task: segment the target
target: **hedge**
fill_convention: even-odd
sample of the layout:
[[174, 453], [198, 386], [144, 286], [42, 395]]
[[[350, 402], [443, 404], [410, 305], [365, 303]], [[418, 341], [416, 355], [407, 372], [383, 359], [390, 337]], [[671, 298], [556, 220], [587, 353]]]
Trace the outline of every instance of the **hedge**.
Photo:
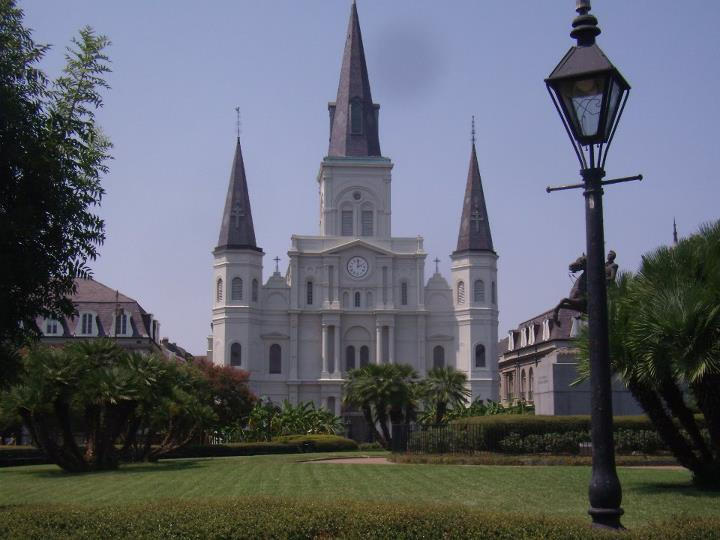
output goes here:
[[[100, 538], [130, 538], [139, 540], [161, 538], [224, 538], [338, 538], [370, 540], [375, 539], [491, 538], [522, 539], [547, 538], [572, 539], [618, 538], [617, 534], [592, 530], [587, 519], [573, 519], [484, 512], [445, 505], [417, 505], [344, 501], [303, 501], [273, 498], [241, 498], [232, 500], [172, 501], [122, 506], [87, 507], [67, 505], [7, 507], [0, 509], [0, 537], [40, 539], [67, 538], [93, 539]], [[717, 538], [720, 533], [720, 519], [680, 517], [661, 523], [632, 529], [623, 535], [623, 539], [658, 539], [681, 538], [689, 540]]]
[[[527, 454], [503, 454], [492, 452], [477, 452], [470, 454], [408, 454], [394, 453], [387, 456], [388, 461], [400, 464], [455, 465], [547, 466], [592, 466], [592, 456]], [[677, 461], [671, 456], [623, 455], [616, 455], [616, 466], [648, 466], [652, 467], [663, 466], [678, 466]]]
[[[591, 426], [590, 416], [544, 416], [522, 415], [495, 415], [459, 419], [444, 427], [411, 432], [408, 437], [408, 451], [432, 453], [489, 451], [516, 454], [548, 453], [555, 454], [578, 454], [583, 445], [589, 446]], [[620, 454], [637, 452], [651, 454], [666, 449], [649, 419], [645, 416], [619, 416], [614, 419], [616, 449]], [[705, 428], [704, 417], [696, 416], [700, 428]]]
[[237, 443], [231, 443], [219, 445], [194, 445], [181, 448], [164, 456], [164, 458], [219, 457], [228, 456], [244, 456], [268, 454], [285, 454], [311, 452], [333, 452], [359, 450], [356, 441], [333, 435], [292, 435], [275, 438], [269, 442]]
[[[184, 447], [166, 455], [162, 458], [184, 458], [234, 456], [243, 456], [267, 454], [285, 454], [309, 452], [333, 452], [358, 450], [358, 445], [355, 441], [338, 436], [330, 435], [294, 435], [278, 437], [269, 442], [243, 443], [232, 443], [221, 445], [197, 445]], [[0, 446], [0, 467], [24, 465], [33, 465], [50, 463], [41, 450], [30, 446]]]

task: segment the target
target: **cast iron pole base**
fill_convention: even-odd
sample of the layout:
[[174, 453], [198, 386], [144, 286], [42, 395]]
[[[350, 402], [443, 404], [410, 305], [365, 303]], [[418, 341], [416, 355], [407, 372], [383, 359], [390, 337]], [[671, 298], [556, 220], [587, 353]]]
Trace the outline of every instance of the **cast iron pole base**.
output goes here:
[[592, 529], [602, 529], [623, 530], [625, 529], [620, 522], [620, 517], [625, 513], [621, 508], [613, 509], [605, 509], [589, 508], [588, 513], [592, 519]]
[[611, 372], [609, 349], [604, 233], [602, 197], [602, 179], [605, 174], [603, 168], [593, 167], [581, 171], [584, 182], [584, 191], [586, 215], [587, 265], [587, 303], [590, 373], [591, 401], [591, 437], [593, 450], [592, 475], [589, 487], [590, 514], [593, 521], [593, 527], [621, 529], [620, 517], [623, 513], [621, 508], [622, 492], [615, 466], [615, 453], [613, 435], [613, 422]]

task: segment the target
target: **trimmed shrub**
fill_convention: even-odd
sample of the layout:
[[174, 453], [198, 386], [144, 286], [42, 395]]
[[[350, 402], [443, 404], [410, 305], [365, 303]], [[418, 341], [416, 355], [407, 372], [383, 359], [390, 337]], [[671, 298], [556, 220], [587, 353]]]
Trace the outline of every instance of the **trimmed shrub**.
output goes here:
[[8, 445], [0, 446], [0, 467], [41, 464], [50, 463], [42, 451], [32, 446]]
[[[503, 538], [525, 540], [540, 538], [577, 539], [616, 538], [618, 534], [592, 530], [587, 519], [554, 518], [519, 514], [481, 512], [450, 505], [419, 505], [333, 501], [315, 502], [273, 498], [240, 498], [227, 501], [170, 501], [138, 505], [93, 507], [79, 506], [5, 507], [0, 510], [0, 538], [74, 538], [85, 539], [108, 538], [130, 538], [137, 540], [164, 538], [329, 538], [362, 539]], [[623, 539], [658, 539], [681, 538], [689, 540], [717, 538], [720, 533], [720, 520], [694, 517], [682, 517], [658, 524], [634, 528], [624, 533]]]
[[359, 450], [364, 451], [384, 450], [384, 449], [380, 443], [376, 442], [371, 442], [369, 443], [360, 443], [358, 446]]
[[[580, 443], [590, 442], [591, 421], [589, 415], [556, 417], [548, 416], [499, 415], [467, 418], [454, 421], [448, 426], [410, 432], [408, 438], [408, 451], [430, 453], [470, 453], [484, 451], [519, 454], [532, 453], [578, 454]], [[614, 425], [617, 451], [621, 453], [655, 453], [666, 448], [649, 419], [644, 416], [622, 416], [614, 418]], [[704, 420], [697, 415], [698, 423], [704, 428]]]
[[355, 441], [338, 436], [330, 435], [294, 435], [275, 438], [268, 442], [242, 443], [232, 443], [220, 445], [198, 445], [181, 448], [164, 457], [169, 458], [220, 457], [235, 456], [244, 456], [270, 454], [289, 454], [309, 452], [333, 452], [357, 450], [358, 446]]

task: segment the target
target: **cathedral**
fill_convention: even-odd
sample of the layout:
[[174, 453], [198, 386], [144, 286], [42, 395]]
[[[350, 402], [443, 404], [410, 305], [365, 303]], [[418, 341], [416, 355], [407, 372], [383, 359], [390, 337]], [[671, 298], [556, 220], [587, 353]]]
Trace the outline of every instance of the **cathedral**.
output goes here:
[[372, 363], [400, 363], [412, 365], [421, 377], [435, 366], [452, 366], [466, 374], [473, 399], [498, 399], [497, 345], [498, 341], [497, 256], [493, 244], [474, 141], [472, 145], [465, 191], [456, 246], [452, 259], [450, 282], [437, 271], [426, 281], [423, 237], [393, 237], [391, 227], [391, 191], [393, 162], [381, 154], [378, 125], [380, 107], [373, 102], [356, 6], [352, 3], [336, 101], [329, 103], [330, 131], [328, 154], [321, 161], [317, 178], [320, 208], [320, 224], [317, 236], [291, 235], [288, 270], [282, 275], [279, 268], [263, 283], [263, 249], [257, 244], [240, 142], [237, 141], [218, 242], [214, 250], [212, 334], [208, 339], [208, 356], [215, 364], [235, 366], [250, 372], [250, 387], [257, 395], [275, 402], [313, 402], [341, 415], [342, 384], [348, 371]]

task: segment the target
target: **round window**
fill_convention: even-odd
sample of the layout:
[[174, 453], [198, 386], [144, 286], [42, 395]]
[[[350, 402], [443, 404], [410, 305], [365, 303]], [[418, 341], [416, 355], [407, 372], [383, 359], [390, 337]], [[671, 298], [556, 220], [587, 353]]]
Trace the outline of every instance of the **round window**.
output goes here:
[[360, 200], [362, 196], [360, 192], [358, 191], [357, 191], [353, 193], [353, 198], [356, 200]]

